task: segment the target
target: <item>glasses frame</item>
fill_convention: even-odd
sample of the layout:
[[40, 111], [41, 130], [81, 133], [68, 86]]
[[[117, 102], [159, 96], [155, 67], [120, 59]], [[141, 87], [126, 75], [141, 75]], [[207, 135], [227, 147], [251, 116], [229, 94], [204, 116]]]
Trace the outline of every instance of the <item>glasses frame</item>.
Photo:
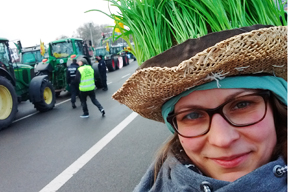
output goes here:
[[[172, 126], [175, 131], [180, 135], [183, 137], [188, 138], [193, 138], [205, 135], [206, 134], [210, 131], [212, 118], [215, 113], [219, 114], [231, 125], [235, 127], [241, 127], [248, 126], [256, 124], [264, 119], [266, 115], [267, 111], [267, 103], [270, 98], [271, 93], [269, 92], [271, 91], [262, 91], [260, 92], [255, 93], [239, 96], [240, 97], [236, 97], [225, 102], [216, 108], [210, 109], [201, 108], [201, 110], [204, 110], [209, 116], [209, 123], [207, 131], [204, 132], [204, 133], [194, 136], [186, 136], [178, 132], [177, 123], [175, 122], [176, 118], [175, 117], [179, 114], [184, 113], [191, 110], [191, 109], [184, 110], [177, 113], [170, 113], [166, 119]], [[263, 117], [259, 120], [255, 122], [247, 124], [236, 124], [232, 122], [227, 118], [223, 112], [223, 110], [224, 106], [230, 102], [239, 98], [249, 96], [254, 96], [252, 95], [260, 96], [263, 98], [265, 105], [265, 111]]]

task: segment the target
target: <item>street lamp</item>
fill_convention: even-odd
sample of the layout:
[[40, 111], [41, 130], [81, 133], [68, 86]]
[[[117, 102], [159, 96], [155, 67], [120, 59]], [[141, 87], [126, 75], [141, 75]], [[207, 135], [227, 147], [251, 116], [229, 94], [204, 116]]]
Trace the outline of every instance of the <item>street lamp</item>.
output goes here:
[[90, 23], [90, 34], [91, 38], [92, 46], [94, 46], [92, 35], [91, 26], [92, 28], [92, 23]]

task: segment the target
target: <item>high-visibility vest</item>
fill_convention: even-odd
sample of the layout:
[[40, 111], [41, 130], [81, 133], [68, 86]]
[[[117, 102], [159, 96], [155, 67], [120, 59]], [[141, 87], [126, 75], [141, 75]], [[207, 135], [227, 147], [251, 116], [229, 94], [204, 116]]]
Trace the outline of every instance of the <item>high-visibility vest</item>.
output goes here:
[[84, 92], [87, 91], [91, 91], [95, 89], [94, 73], [94, 69], [89, 65], [85, 65], [78, 68], [78, 69], [81, 75], [81, 80], [79, 86], [79, 90]]

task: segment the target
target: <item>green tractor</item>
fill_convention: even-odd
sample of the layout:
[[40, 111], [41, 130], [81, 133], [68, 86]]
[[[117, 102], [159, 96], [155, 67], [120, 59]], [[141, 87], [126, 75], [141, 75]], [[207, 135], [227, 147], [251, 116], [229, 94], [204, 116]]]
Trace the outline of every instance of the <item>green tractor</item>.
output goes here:
[[[43, 59], [48, 58], [48, 56], [47, 51], [44, 56], [41, 55], [40, 50], [40, 45], [36, 45], [36, 46], [21, 48], [23, 47], [20, 47], [21, 51], [20, 56], [20, 63], [29, 65], [33, 67], [34, 67], [34, 65], [39, 63], [43, 61]], [[46, 47], [45, 49], [47, 50]]]
[[105, 47], [101, 46], [102, 47], [97, 47], [94, 52], [96, 56], [103, 55], [109, 72], [111, 72], [119, 69], [125, 66], [129, 65], [129, 58], [127, 54], [124, 50], [124, 46], [122, 45], [113, 45], [108, 49], [110, 49], [109, 52], [107, 51]]
[[[104, 56], [104, 57], [108, 71], [111, 72], [123, 67], [129, 65], [129, 59], [128, 55], [124, 50], [125, 47], [123, 43], [117, 44], [118, 45], [113, 45], [111, 44], [111, 40], [110, 38], [106, 38], [104, 34], [102, 34], [102, 38], [103, 37], [100, 42], [100, 46], [95, 49], [94, 51], [95, 56], [99, 56], [100, 55]], [[104, 45], [106, 41], [106, 46], [103, 46], [103, 43]], [[108, 49], [109, 51], [106, 50]]]
[[11, 55], [9, 47], [9, 43], [8, 39], [0, 38], [0, 129], [7, 127], [11, 124], [15, 117], [17, 110], [18, 102], [30, 100], [38, 111], [43, 112], [47, 111], [51, 109], [55, 106], [56, 101], [53, 86], [49, 81], [46, 75], [34, 77], [34, 71], [33, 67], [24, 64], [12, 63]]
[[49, 80], [51, 81], [54, 87], [56, 96], [60, 95], [61, 91], [70, 90], [68, 83], [67, 85], [66, 76], [67, 69], [71, 64], [73, 58], [77, 59], [85, 58], [88, 64], [92, 66], [95, 72], [95, 84], [98, 89], [102, 87], [97, 65], [94, 58], [90, 55], [89, 55], [87, 43], [81, 39], [77, 38], [65, 38], [67, 39], [62, 39], [50, 42], [48, 49], [48, 58], [44, 60], [35, 66], [35, 71], [36, 75], [48, 75]]

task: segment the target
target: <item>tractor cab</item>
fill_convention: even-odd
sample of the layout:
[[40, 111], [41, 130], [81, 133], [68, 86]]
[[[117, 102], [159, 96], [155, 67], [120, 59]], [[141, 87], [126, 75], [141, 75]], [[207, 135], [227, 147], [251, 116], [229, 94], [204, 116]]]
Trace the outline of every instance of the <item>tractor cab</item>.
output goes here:
[[10, 57], [9, 43], [8, 39], [0, 38], [0, 71], [3, 70], [5, 70], [10, 76], [14, 78], [14, 71], [11, 56]]
[[124, 52], [124, 45], [114, 45], [116, 46], [112, 46], [110, 47], [111, 51], [111, 54], [120, 54], [120, 56], [123, 50]]
[[55, 68], [58, 64], [67, 66], [67, 63], [70, 59], [71, 61], [71, 55], [75, 55], [76, 57], [81, 56], [87, 55], [84, 48], [85, 48], [84, 43], [82, 39], [74, 38], [70, 38], [66, 39], [62, 39], [54, 41], [53, 40], [50, 44], [49, 42], [49, 57], [47, 63], [53, 64], [52, 65], [53, 68]]
[[[48, 52], [46, 51], [44, 56], [41, 55], [40, 46], [41, 45], [39, 45], [35, 46], [22, 48], [20, 56], [20, 61], [21, 63], [29, 65], [34, 67], [34, 65], [36, 65], [41, 62], [42, 62], [43, 59], [48, 58]], [[46, 46], [45, 49], [46, 50], [47, 50]]]
[[98, 48], [94, 49], [94, 55], [99, 56], [100, 55], [104, 56], [104, 57], [106, 61], [106, 55], [109, 55], [109, 53], [106, 49], [105, 47], [96, 47]]
[[[72, 42], [67, 40], [67, 41], [52, 43], [51, 44], [51, 53], [54, 57], [58, 59], [61, 58], [66, 58], [72, 54], [73, 52], [73, 47]], [[83, 52], [81, 48], [78, 50], [76, 51], [80, 51], [83, 55]], [[77, 41], [76, 42], [77, 44]]]

